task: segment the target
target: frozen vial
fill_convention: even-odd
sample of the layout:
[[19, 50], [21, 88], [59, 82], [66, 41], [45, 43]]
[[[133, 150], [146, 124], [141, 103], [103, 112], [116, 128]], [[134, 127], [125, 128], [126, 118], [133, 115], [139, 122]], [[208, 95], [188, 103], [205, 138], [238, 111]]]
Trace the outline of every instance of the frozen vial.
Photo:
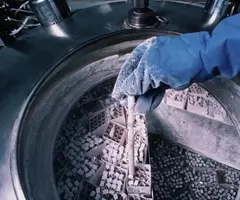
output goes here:
[[103, 192], [104, 196], [105, 195], [109, 193], [109, 190], [108, 189], [104, 189]]
[[116, 194], [113, 195], [114, 200], [117, 200], [118, 199], [118, 195]]
[[99, 194], [100, 192], [100, 188], [98, 186], [96, 189], [96, 193]]
[[100, 194], [96, 194], [95, 199], [96, 200], [100, 200], [101, 199], [101, 195]]
[[91, 197], [95, 197], [96, 194], [95, 191], [92, 191], [90, 194]]

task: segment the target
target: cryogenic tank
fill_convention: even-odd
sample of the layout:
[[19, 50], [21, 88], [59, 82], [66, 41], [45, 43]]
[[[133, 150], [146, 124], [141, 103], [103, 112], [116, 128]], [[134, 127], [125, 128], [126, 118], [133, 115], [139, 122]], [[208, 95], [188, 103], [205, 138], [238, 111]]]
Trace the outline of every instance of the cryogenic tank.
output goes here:
[[[106, 146], [105, 138], [110, 136], [88, 134], [105, 124], [105, 117], [98, 123], [95, 119], [96, 127], [91, 129], [91, 120], [110, 105], [114, 104], [109, 97], [115, 79], [123, 63], [131, 51], [145, 39], [155, 35], [165, 35], [176, 36], [181, 33], [192, 32], [200, 29], [204, 13], [202, 7], [171, 2], [155, 2], [150, 5], [169, 20], [169, 24], [161, 24], [156, 28], [152, 29], [136, 30], [125, 29], [123, 24], [126, 18], [126, 12], [131, 6], [124, 3], [114, 3], [93, 7], [78, 11], [63, 22], [44, 29], [40, 27], [33, 30], [20, 38], [12, 48], [1, 49], [1, 57], [9, 66], [4, 72], [6, 76], [5, 87], [5, 97], [2, 105], [7, 105], [3, 113], [10, 113], [8, 119], [3, 115], [2, 120], [8, 120], [2, 130], [5, 134], [4, 145], [8, 147], [3, 152], [6, 168], [2, 172], [6, 184], [2, 186], [3, 194], [7, 195], [7, 191], [15, 191], [16, 196], [20, 199], [82, 199], [103, 198], [103, 190], [100, 185], [105, 168], [114, 159], [98, 157]], [[204, 84], [200, 87], [196, 85], [179, 95], [173, 91], [168, 92], [163, 104], [154, 112], [146, 116], [148, 131], [155, 134], [148, 136], [145, 158], [143, 164], [151, 166], [152, 174], [156, 174], [157, 179], [152, 179], [150, 184], [153, 194], [141, 197], [142, 193], [129, 192], [128, 198], [139, 199], [153, 198], [158, 199], [170, 198], [174, 199], [194, 198], [198, 198], [212, 182], [216, 183], [206, 198], [219, 191], [222, 197], [233, 198], [237, 197], [239, 172], [238, 148], [239, 136], [239, 91], [238, 80], [226, 80], [219, 77]], [[88, 153], [92, 145], [95, 151], [83, 156], [86, 165], [96, 168], [93, 174], [86, 175], [90, 170], [77, 166], [78, 149], [83, 148]], [[121, 133], [117, 141], [120, 146], [124, 146], [124, 135], [118, 120], [113, 127]], [[118, 169], [117, 173], [123, 176], [127, 174], [124, 165], [119, 166], [115, 163], [111, 163]], [[82, 147], [80, 142], [84, 139], [89, 142], [89, 146]], [[212, 114], [211, 109], [216, 108], [220, 110], [220, 114]], [[14, 67], [18, 73], [12, 74], [9, 70]], [[178, 172], [184, 175], [182, 179], [176, 176]], [[12, 55], [13, 61], [4, 55]], [[126, 193], [123, 186], [120, 193]], [[160, 174], [167, 168], [172, 170], [165, 170], [166, 174]], [[205, 103], [195, 104], [198, 100]], [[123, 195], [115, 198], [127, 198]], [[126, 186], [126, 182], [122, 181], [121, 184]], [[10, 80], [15, 80], [14, 86]], [[11, 158], [10, 164], [6, 161]]]

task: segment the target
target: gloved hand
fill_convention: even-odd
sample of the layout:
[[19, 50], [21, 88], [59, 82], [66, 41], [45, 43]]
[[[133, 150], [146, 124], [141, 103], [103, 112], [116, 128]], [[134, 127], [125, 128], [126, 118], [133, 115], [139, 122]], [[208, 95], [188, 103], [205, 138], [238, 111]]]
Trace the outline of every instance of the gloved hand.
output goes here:
[[[195, 62], [199, 60], [197, 53], [192, 51], [188, 51], [186, 44], [180, 37], [176, 38], [170, 37], [154, 37], [147, 40], [136, 48], [124, 64], [119, 74], [112, 95], [113, 97], [120, 100], [125, 98], [127, 96], [137, 96], [136, 111], [140, 113], [143, 113], [149, 110], [155, 109], [161, 101], [164, 95], [165, 90], [169, 87], [176, 89], [184, 89], [190, 85], [194, 81], [203, 81], [211, 77], [206, 70], [196, 63]], [[202, 44], [196, 44], [199, 46]]]
[[177, 90], [181, 90], [187, 88], [194, 82], [198, 83], [203, 82], [215, 76], [220, 75], [227, 77], [234, 77], [240, 70], [240, 57], [237, 52], [240, 45], [240, 13], [223, 21], [215, 28], [211, 35], [206, 32], [193, 33], [189, 34], [184, 34], [178, 37], [154, 37], [147, 40], [135, 49], [126, 61], [121, 69], [113, 90], [112, 97], [121, 100], [130, 95], [138, 98], [136, 105], [136, 111], [142, 113], [152, 109], [156, 108], [161, 101], [166, 88], [172, 88]]

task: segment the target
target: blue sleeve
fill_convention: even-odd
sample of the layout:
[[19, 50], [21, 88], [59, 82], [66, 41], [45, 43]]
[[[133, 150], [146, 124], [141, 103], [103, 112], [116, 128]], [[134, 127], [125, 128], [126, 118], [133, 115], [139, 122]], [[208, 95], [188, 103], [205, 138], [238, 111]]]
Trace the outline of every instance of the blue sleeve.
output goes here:
[[141, 64], [147, 66], [151, 79], [151, 87], [154, 88], [159, 87], [162, 82], [175, 89], [183, 89], [187, 87], [193, 82], [197, 83], [206, 81], [220, 74], [222, 77], [231, 78], [237, 75], [240, 71], [240, 13], [231, 17], [225, 19], [215, 28], [211, 34], [207, 32], [200, 32], [184, 34], [178, 37], [159, 37], [151, 49], [146, 54], [146, 61]]
[[207, 32], [203, 32], [183, 35], [181, 36], [185, 43], [190, 45], [194, 50], [194, 48], [199, 49], [199, 58], [196, 63], [196, 64], [201, 66], [205, 68], [208, 73], [213, 76], [220, 75], [224, 77], [229, 78], [236, 76], [240, 71], [240, 13], [231, 17], [229, 17], [222, 21], [213, 31], [210, 36]]

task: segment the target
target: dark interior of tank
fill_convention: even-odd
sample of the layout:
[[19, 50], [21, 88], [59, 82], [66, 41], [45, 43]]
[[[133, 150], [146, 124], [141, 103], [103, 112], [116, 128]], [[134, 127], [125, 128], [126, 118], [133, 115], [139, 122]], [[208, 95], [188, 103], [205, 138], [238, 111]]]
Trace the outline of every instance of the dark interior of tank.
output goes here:
[[[195, 84], [185, 91], [177, 91], [171, 90], [167, 91], [162, 103], [155, 112], [149, 113], [146, 117], [148, 121], [148, 135], [146, 143], [146, 151], [143, 160], [139, 159], [139, 163], [151, 166], [151, 185], [141, 187], [151, 187], [152, 194], [141, 193], [129, 194], [129, 199], [186, 200], [196, 199], [209, 200], [235, 200], [240, 182], [240, 171], [236, 169], [237, 158], [232, 158], [236, 152], [230, 138], [225, 135], [238, 134], [227, 113], [218, 101], [200, 86]], [[119, 134], [116, 130], [116, 125], [120, 127], [124, 123], [121, 118], [124, 114], [122, 106], [111, 97], [111, 92], [116, 78], [112, 78], [96, 86], [84, 94], [71, 109], [66, 118], [54, 145], [54, 171], [56, 186], [61, 199], [124, 199], [125, 189], [118, 189], [118, 176], [113, 176], [109, 182], [103, 182], [105, 170], [103, 166], [110, 164], [116, 166], [124, 171], [124, 152], [120, 150], [126, 148], [126, 142], [123, 133], [116, 137], [111, 136], [111, 119], [115, 125], [115, 134]], [[113, 143], [112, 151], [107, 147]], [[124, 178], [121, 184], [126, 184]], [[206, 137], [211, 141], [206, 141]], [[153, 126], [154, 122], [158, 124]]]

